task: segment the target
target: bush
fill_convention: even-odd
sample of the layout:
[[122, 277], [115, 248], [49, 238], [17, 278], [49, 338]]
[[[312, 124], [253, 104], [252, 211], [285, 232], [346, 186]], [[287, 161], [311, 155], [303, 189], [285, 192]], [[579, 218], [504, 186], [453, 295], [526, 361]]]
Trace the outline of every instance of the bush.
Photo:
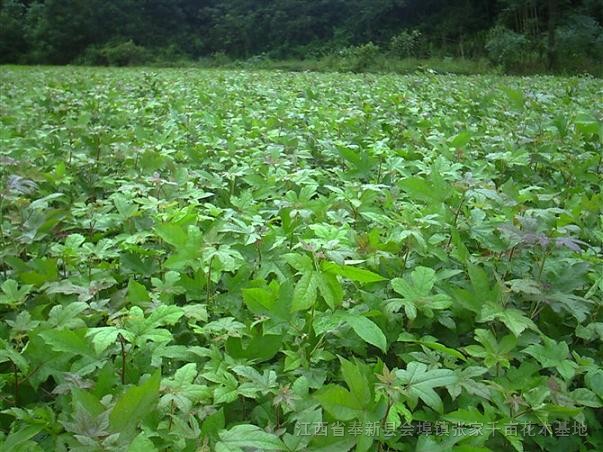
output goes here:
[[340, 69], [345, 71], [360, 72], [364, 71], [375, 65], [380, 54], [380, 48], [372, 42], [369, 42], [364, 45], [346, 48], [340, 51], [338, 55], [340, 58]]
[[530, 52], [529, 45], [529, 41], [526, 35], [518, 33], [501, 26], [497, 26], [489, 32], [486, 44], [486, 48], [488, 55], [492, 62], [502, 67], [506, 70], [511, 70], [516, 68], [525, 62], [526, 54]]
[[592, 17], [580, 15], [573, 15], [561, 26], [556, 30], [558, 59], [561, 68], [570, 71], [590, 68], [594, 62], [599, 62], [603, 61], [603, 28]]
[[402, 32], [392, 38], [390, 42], [390, 50], [393, 55], [404, 58], [420, 56], [422, 35], [420, 31], [416, 30], [403, 30]]
[[214, 52], [209, 58], [208, 60], [210, 65], [216, 67], [225, 66], [232, 63], [232, 60], [226, 53], [222, 52]]
[[131, 40], [126, 41], [109, 43], [100, 48], [99, 52], [106, 64], [113, 66], [128, 66], [139, 65], [147, 62], [151, 59], [151, 55], [149, 51], [143, 47], [136, 44]]

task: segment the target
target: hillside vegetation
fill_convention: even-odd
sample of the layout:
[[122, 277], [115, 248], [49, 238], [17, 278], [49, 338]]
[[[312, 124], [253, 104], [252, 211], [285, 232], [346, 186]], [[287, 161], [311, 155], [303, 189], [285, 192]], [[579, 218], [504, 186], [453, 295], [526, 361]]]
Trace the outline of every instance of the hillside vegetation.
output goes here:
[[229, 66], [243, 62], [264, 68], [273, 67], [276, 62], [286, 61], [289, 68], [331, 71], [385, 71], [404, 72], [425, 66], [443, 72], [471, 73], [502, 72], [518, 74], [549, 73], [603, 75], [603, 2], [598, 0], [185, 0], [3, 0], [0, 4], [0, 63], [111, 65], [177, 65]]

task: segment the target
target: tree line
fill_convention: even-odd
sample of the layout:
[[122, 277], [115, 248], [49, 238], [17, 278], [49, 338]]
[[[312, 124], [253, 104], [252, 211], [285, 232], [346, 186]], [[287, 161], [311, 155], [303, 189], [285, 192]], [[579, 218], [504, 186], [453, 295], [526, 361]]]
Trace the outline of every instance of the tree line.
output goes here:
[[401, 58], [454, 57], [471, 59], [487, 58], [493, 63], [509, 69], [532, 66], [550, 69], [568, 67], [584, 68], [603, 59], [603, 0], [2, 0], [0, 10], [0, 63], [72, 64], [137, 64], [151, 59], [248, 58], [260, 55], [271, 59], [299, 59], [318, 58], [341, 52], [379, 52]]

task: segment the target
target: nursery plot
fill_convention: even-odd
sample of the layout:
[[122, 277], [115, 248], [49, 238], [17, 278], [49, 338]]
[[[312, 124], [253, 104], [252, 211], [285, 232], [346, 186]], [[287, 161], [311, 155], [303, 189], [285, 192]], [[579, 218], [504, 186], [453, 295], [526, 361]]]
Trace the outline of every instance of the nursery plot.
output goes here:
[[291, 450], [575, 450], [603, 448], [600, 411], [603, 404], [602, 220], [603, 86], [599, 79], [359, 75], [226, 71], [4, 67], [1, 72], [0, 199], [0, 436], [6, 450]]

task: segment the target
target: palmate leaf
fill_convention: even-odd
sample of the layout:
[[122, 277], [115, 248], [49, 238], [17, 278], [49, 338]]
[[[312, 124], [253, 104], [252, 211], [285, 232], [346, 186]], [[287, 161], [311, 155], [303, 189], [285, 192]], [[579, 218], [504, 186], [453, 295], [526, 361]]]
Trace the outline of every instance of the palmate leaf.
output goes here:
[[510, 367], [511, 353], [517, 344], [517, 338], [513, 335], [508, 335], [501, 338], [500, 343], [491, 331], [482, 329], [475, 329], [475, 339], [482, 345], [469, 345], [464, 348], [469, 355], [483, 359], [486, 366], [491, 367], [498, 364], [503, 367]]
[[390, 299], [388, 309], [391, 311], [396, 311], [403, 306], [407, 316], [411, 320], [416, 318], [418, 310], [431, 318], [432, 314], [432, 310], [442, 310], [447, 308], [452, 305], [452, 301], [448, 295], [444, 294], [432, 294], [432, 290], [437, 280], [436, 274], [434, 270], [430, 268], [419, 266], [411, 273], [410, 280], [402, 278], [396, 278], [391, 281], [392, 289], [405, 298], [399, 299]]
[[16, 280], [9, 279], [5, 281], [0, 285], [0, 289], [4, 292], [0, 295], [0, 305], [5, 304], [9, 305], [12, 304], [16, 304], [24, 302], [26, 297], [29, 293], [31, 291], [32, 285], [22, 285], [20, 288]]
[[416, 406], [418, 399], [422, 400], [425, 404], [439, 413], [443, 413], [443, 404], [441, 398], [434, 390], [434, 388], [455, 384], [458, 380], [458, 376], [451, 370], [445, 369], [433, 369], [429, 370], [425, 364], [418, 362], [410, 362], [406, 369], [394, 371], [398, 381], [403, 387], [403, 392], [412, 404]]
[[490, 322], [494, 320], [500, 320], [517, 338], [525, 329], [531, 329], [535, 331], [539, 331], [536, 325], [532, 320], [525, 316], [523, 312], [517, 309], [504, 307], [493, 303], [489, 303], [484, 305], [480, 314], [477, 319], [478, 322]]
[[166, 393], [160, 397], [159, 407], [165, 408], [172, 403], [180, 410], [184, 412], [189, 412], [195, 403], [197, 403], [204, 399], [210, 399], [211, 392], [206, 385], [195, 384], [193, 382], [197, 375], [197, 367], [195, 363], [188, 363], [177, 370], [172, 378], [163, 380], [161, 384], [161, 391]]
[[277, 374], [273, 371], [265, 371], [261, 374], [253, 368], [249, 366], [236, 366], [232, 369], [236, 374], [248, 380], [240, 385], [237, 390], [240, 395], [250, 398], [258, 398], [258, 392], [261, 395], [274, 391], [277, 387]]
[[578, 366], [575, 362], [568, 359], [570, 355], [568, 346], [566, 342], [557, 342], [547, 337], [543, 337], [543, 344], [533, 344], [524, 349], [523, 352], [534, 357], [544, 368], [556, 368], [560, 375], [566, 379], [570, 379], [575, 375], [575, 371]]

